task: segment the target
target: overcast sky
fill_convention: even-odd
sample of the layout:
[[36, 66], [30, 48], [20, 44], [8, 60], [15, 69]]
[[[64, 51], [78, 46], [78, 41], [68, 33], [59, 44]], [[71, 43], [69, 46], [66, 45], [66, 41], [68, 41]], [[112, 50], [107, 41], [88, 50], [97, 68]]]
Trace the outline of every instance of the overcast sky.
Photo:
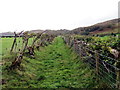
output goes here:
[[92, 25], [96, 23], [102, 22], [107, 20], [114, 19], [118, 17], [118, 1], [120, 0], [0, 0], [0, 32], [13, 31], [30, 30], [41, 29], [45, 30], [46, 29], [67, 29], [71, 30], [75, 28], [80, 27]]

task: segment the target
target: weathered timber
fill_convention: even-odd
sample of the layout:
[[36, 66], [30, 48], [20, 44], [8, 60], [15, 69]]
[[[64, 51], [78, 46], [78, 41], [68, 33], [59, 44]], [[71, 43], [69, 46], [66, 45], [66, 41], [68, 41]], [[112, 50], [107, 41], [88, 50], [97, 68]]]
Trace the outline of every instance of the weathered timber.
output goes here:
[[17, 34], [18, 33], [14, 32], [15, 36], [14, 35], [14, 39], [10, 52], [12, 52], [16, 43], [17, 37], [18, 36], [21, 34], [22, 34], [23, 31], [21, 31], [21, 32]]
[[15, 59], [12, 63], [9, 68], [11, 70], [16, 68], [19, 67], [23, 58], [23, 55], [28, 44], [28, 39], [30, 38], [27, 38], [25, 44], [24, 48], [23, 49], [21, 53], [20, 51], [20, 53]]

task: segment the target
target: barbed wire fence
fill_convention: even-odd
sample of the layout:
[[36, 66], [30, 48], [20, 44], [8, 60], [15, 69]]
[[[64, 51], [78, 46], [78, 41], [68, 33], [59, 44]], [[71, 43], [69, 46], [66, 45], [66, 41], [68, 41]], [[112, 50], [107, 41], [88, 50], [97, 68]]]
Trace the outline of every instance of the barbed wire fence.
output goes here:
[[[119, 88], [120, 90], [120, 60], [119, 55], [117, 58], [113, 58], [102, 54], [103, 53], [99, 52], [103, 50], [97, 51], [99, 50], [94, 50], [89, 47], [89, 43], [87, 43], [81, 40], [79, 41], [74, 38], [74, 37], [72, 38], [68, 36], [67, 37], [63, 37], [64, 40], [66, 44], [70, 46], [80, 57], [80, 58], [83, 62], [88, 63], [91, 68], [94, 69], [96, 70], [94, 70], [97, 76], [97, 80], [98, 82], [102, 82], [106, 84], [107, 84], [108, 87], [113, 88]], [[96, 43], [95, 45], [97, 45]]]

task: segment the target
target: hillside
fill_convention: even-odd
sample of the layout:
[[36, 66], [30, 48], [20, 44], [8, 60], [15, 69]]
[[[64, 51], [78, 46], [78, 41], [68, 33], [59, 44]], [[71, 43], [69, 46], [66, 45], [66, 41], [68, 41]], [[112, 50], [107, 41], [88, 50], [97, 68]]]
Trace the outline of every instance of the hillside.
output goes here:
[[[73, 34], [77, 34], [81, 35], [79, 34], [86, 35], [90, 35], [101, 34], [105, 34], [118, 33], [118, 27], [120, 27], [120, 26], [117, 25], [120, 23], [120, 17], [119, 19], [115, 19], [106, 21], [105, 22], [97, 23], [97, 24], [85, 27], [79, 27], [72, 30], [63, 29], [57, 30], [51, 30], [49, 29], [45, 31], [48, 31], [45, 33], [49, 34], [54, 35], [58, 35]], [[0, 37], [3, 36], [14, 36], [14, 33], [10, 32], [6, 32], [4, 33], [0, 33]], [[39, 29], [37, 30], [33, 30], [27, 31], [31, 34], [32, 33], [40, 33], [46, 30], [41, 30]]]
[[70, 30], [70, 34], [81, 34], [86, 35], [91, 34], [89, 35], [96, 34], [104, 34], [117, 33], [118, 31], [118, 23], [120, 23], [120, 17], [119, 19], [115, 19], [103, 22], [99, 23], [96, 24], [91, 26], [85, 27], [81, 27], [74, 29], [71, 31]]

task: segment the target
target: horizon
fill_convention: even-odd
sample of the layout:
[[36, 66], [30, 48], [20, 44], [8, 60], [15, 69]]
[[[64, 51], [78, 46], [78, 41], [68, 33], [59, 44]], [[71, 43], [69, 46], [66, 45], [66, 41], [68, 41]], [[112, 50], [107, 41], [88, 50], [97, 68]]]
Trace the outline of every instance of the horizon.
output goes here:
[[[83, 27], [87, 27], [92, 26], [96, 24], [102, 23], [108, 21], [116, 19], [117, 19], [119, 18], [115, 18], [113, 19], [107, 20], [100, 22], [87, 26], [83, 26]], [[18, 33], [22, 31], [28, 31], [41, 30], [42, 31], [42, 29], [34, 29], [32, 30], [26, 30], [16, 31]], [[1, 33], [13, 33], [14, 31], [8, 31], [6, 32], [0, 32]], [[48, 30], [52, 30], [54, 29], [47, 29], [43, 30], [43, 31]], [[73, 30], [77, 28], [79, 28], [81, 27], [77, 27], [75, 28], [71, 30]], [[57, 29], [59, 30], [63, 30], [65, 29]], [[67, 30], [72, 31], [68, 29], [67, 29], [64, 30]], [[53, 30], [55, 31], [57, 31], [57, 30]]]
[[85, 0], [84, 1], [74, 0], [50, 0], [52, 1], [44, 0], [25, 0], [27, 1], [21, 0], [17, 1], [15, 0], [3, 0], [5, 1], [0, 1], [0, 8], [1, 12], [0, 21], [1, 26], [0, 27], [0, 33], [5, 32], [15, 32], [13, 31], [19, 32], [23, 30], [25, 31], [36, 30], [40, 29], [41, 30], [58, 30], [63, 29], [72, 30], [79, 27], [85, 27], [93, 25], [99, 23], [118, 18], [118, 1], [120, 0], [105, 0], [107, 1], [102, 0], [98, 1], [94, 0], [89, 1]]

